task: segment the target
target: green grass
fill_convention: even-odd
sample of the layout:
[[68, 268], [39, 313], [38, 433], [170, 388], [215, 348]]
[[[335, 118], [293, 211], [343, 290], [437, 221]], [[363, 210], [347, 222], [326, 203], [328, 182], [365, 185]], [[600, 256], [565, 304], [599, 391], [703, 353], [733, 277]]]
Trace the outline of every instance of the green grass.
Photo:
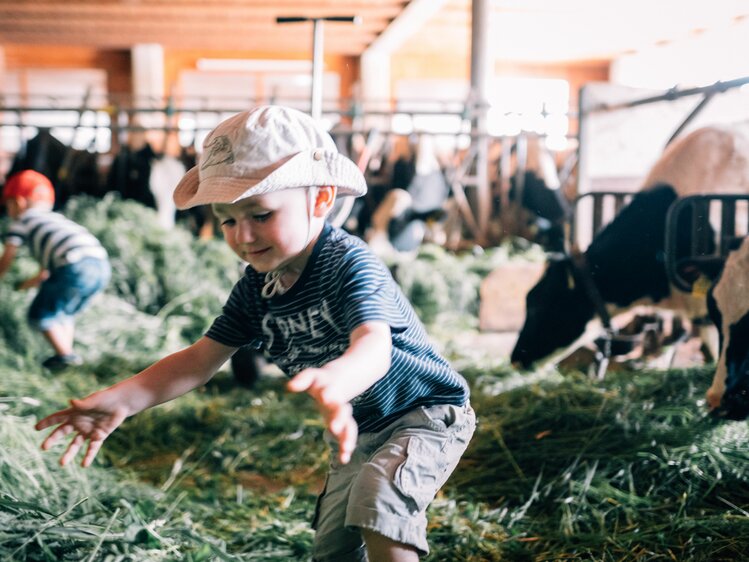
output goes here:
[[[10, 282], [0, 282], [0, 513], [0, 561], [309, 560], [313, 535], [309, 525], [329, 457], [321, 439], [323, 424], [310, 398], [284, 392], [282, 379], [268, 376], [252, 391], [236, 386], [228, 372], [219, 373], [206, 387], [129, 419], [109, 438], [91, 469], [57, 466], [62, 445], [45, 454], [38, 449], [43, 436], [32, 428], [37, 419], [65, 405], [68, 398], [84, 395], [142, 369], [154, 359], [189, 342], [221, 308], [218, 293], [237, 271], [225, 254], [212, 255], [205, 277], [187, 276], [206, 249], [179, 234], [160, 246], [144, 239], [132, 242], [141, 252], [129, 252], [126, 242], [113, 235], [120, 262], [108, 293], [80, 318], [78, 340], [87, 365], [52, 376], [38, 366], [47, 351], [39, 336], [27, 328], [24, 316], [30, 295], [10, 291]], [[465, 310], [475, 306], [475, 276], [465, 288], [457, 287], [461, 267], [480, 276], [491, 267], [477, 257], [448, 258], [427, 250], [418, 269], [426, 278], [403, 281], [420, 296], [422, 310], [436, 319], [431, 331], [468, 379], [480, 424], [463, 461], [429, 510], [430, 561], [714, 561], [746, 559], [749, 548], [749, 428], [745, 422], [717, 421], [705, 416], [703, 396], [712, 375], [710, 367], [664, 372], [610, 372], [603, 381], [594, 381], [579, 373], [547, 370], [524, 374], [514, 371], [503, 358], [461, 354], [448, 343], [453, 331], [474, 325]], [[125, 231], [150, 220], [128, 204], [111, 201], [81, 203], [75, 210], [105, 228], [104, 216]], [[129, 271], [142, 259], [150, 259], [148, 282]], [[22, 259], [10, 274], [11, 282], [34, 268]], [[501, 250], [485, 259], [509, 259]], [[442, 274], [443, 288], [428, 288]]]

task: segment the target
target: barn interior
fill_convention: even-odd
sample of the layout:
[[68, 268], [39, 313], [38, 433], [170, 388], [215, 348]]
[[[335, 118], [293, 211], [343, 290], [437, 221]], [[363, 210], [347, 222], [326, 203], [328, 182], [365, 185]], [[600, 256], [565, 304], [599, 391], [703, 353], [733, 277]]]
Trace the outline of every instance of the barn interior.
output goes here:
[[[46, 175], [55, 190], [54, 210], [89, 230], [107, 251], [112, 268], [111, 281], [76, 318], [75, 349], [82, 362], [54, 370], [43, 365], [50, 347], [26, 317], [39, 289], [17, 290], [39, 270], [32, 252], [20, 250], [6, 270], [0, 257], [0, 560], [311, 560], [315, 533], [310, 526], [332, 454], [321, 439], [326, 425], [310, 396], [287, 392], [284, 374], [260, 350], [242, 346], [205, 386], [130, 418], [108, 438], [91, 467], [57, 465], [66, 443], [41, 452], [36, 422], [69, 403], [126, 378], [205, 335], [247, 266], [226, 246], [222, 226], [209, 206], [178, 212], [171, 197], [179, 180], [198, 163], [209, 131], [234, 114], [263, 105], [288, 106], [311, 116], [364, 175], [369, 191], [363, 198], [339, 197], [328, 222], [362, 240], [386, 265], [440, 353], [466, 379], [479, 425], [459, 464], [428, 509], [429, 561], [662, 560], [742, 560], [749, 554], [749, 374], [746, 282], [749, 223], [749, 66], [749, 5], [742, 0], [597, 2], [593, 0], [315, 0], [243, 1], [44, 0], [0, 3], [0, 186], [25, 169]], [[7, 205], [0, 209], [0, 231], [4, 236], [16, 219]]]

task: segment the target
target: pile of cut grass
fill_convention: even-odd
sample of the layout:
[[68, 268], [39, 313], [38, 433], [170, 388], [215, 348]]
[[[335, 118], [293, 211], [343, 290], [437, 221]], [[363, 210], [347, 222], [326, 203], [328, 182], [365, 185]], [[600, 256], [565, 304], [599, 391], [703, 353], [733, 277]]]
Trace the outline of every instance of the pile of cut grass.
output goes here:
[[[473, 387], [473, 404], [480, 418], [479, 429], [463, 461], [430, 511], [429, 537], [433, 552], [426, 560], [699, 560], [736, 560], [749, 550], [748, 428], [744, 422], [717, 422], [703, 415], [701, 396], [710, 376], [710, 369], [675, 370], [668, 372], [610, 373], [604, 381], [594, 382], [579, 374], [538, 373], [533, 384], [519, 385], [507, 367], [491, 372], [466, 370]], [[163, 543], [165, 559], [188, 560], [198, 551], [213, 559], [277, 560], [309, 556], [312, 537], [309, 523], [328, 457], [319, 437], [323, 427], [310, 400], [283, 392], [282, 380], [268, 377], [252, 392], [236, 388], [224, 373], [203, 389], [130, 419], [107, 442], [96, 469], [66, 471], [50, 465], [61, 449], [43, 456], [49, 480], [71, 492], [92, 489], [103, 496], [95, 501], [110, 508], [89, 513], [82, 520], [104, 529], [123, 498], [135, 509], [148, 509], [164, 528], [181, 530], [166, 537], [188, 537], [177, 547]], [[7, 453], [11, 459], [25, 458], [41, 437], [30, 432], [31, 418], [18, 418], [9, 425], [12, 435], [26, 433], [28, 444]], [[143, 545], [124, 538], [120, 512], [103, 547], [128, 552]], [[81, 388], [97, 377], [94, 373], [75, 372], [57, 378], [69, 388]], [[74, 546], [41, 534], [38, 538], [56, 556]], [[31, 397], [22, 404], [5, 403], [6, 411], [30, 413], [40, 410]], [[90, 539], [75, 531], [68, 537], [82, 553], [93, 546]], [[15, 527], [15, 549], [28, 538], [28, 528]], [[5, 492], [24, 487], [4, 472]], [[48, 512], [61, 513], [76, 500], [67, 500]], [[64, 481], [69, 473], [92, 482]], [[104, 484], [95, 483], [101, 474], [110, 479]], [[14, 462], [3, 460], [3, 472]]]
[[481, 421], [477, 434], [450, 486], [464, 498], [480, 498], [496, 508], [493, 523], [506, 529], [509, 538], [497, 549], [510, 559], [527, 560], [573, 559], [590, 560], [736, 560], [749, 553], [749, 429], [745, 422], [721, 422], [705, 416], [703, 396], [713, 373], [709, 368], [657, 372], [610, 372], [604, 381], [594, 382], [581, 374], [552, 374], [536, 383], [495, 394], [491, 379], [484, 374], [472, 397]]
[[199, 460], [177, 459], [166, 471], [167, 479], [159, 486], [143, 484], [137, 463], [124, 470], [97, 466], [84, 470], [74, 466], [64, 469], [54, 466], [55, 454], [42, 454], [38, 448], [38, 435], [30, 429], [31, 420], [3, 414], [0, 418], [0, 434], [8, 447], [0, 451], [0, 559], [9, 561], [114, 560], [191, 560], [252, 560], [273, 561], [297, 558], [309, 552], [313, 533], [307, 524], [314, 504], [314, 495], [288, 486], [259, 493], [242, 493], [239, 484], [219, 486], [210, 468]]
[[[164, 307], [173, 309], [190, 302], [208, 297], [221, 304], [241, 273], [238, 259], [222, 240], [197, 240], [186, 230], [179, 227], [167, 231], [159, 225], [155, 211], [130, 200], [120, 200], [116, 193], [110, 193], [100, 199], [83, 196], [70, 199], [63, 212], [93, 233], [107, 249], [113, 269], [112, 279], [108, 292], [117, 296], [144, 312], [151, 314], [164, 314]], [[217, 310], [214, 305], [212, 315]]]

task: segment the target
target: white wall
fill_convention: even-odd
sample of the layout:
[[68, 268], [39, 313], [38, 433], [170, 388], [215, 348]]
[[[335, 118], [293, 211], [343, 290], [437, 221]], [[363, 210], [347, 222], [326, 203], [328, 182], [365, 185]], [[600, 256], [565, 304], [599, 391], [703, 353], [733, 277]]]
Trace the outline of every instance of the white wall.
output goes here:
[[679, 40], [641, 50], [636, 53], [621, 57], [611, 65], [611, 81], [624, 85], [647, 88], [667, 89], [676, 85], [693, 86], [710, 84], [717, 81], [749, 76], [749, 18], [743, 18]]
[[[749, 76], [749, 17], [659, 46], [652, 47], [621, 57], [612, 64], [610, 78], [612, 83], [586, 85], [583, 100], [589, 107], [604, 103], [612, 104], [660, 95], [673, 87], [680, 89], [711, 85], [720, 80], [725, 81]], [[605, 183], [607, 179], [629, 182], [634, 188], [660, 155], [667, 141], [702, 99], [702, 94], [625, 109], [591, 114], [585, 120], [586, 165], [581, 178], [580, 192], [596, 190], [596, 183]], [[716, 94], [689, 124], [682, 133], [710, 124], [749, 121], [749, 85]]]

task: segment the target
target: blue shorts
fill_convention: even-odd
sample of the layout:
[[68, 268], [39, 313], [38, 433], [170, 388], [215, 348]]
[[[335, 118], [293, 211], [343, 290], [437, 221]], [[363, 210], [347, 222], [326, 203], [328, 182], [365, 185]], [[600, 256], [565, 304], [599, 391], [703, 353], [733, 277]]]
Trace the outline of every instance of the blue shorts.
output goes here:
[[[466, 448], [475, 428], [475, 414], [469, 405], [462, 406], [444, 405], [415, 408], [380, 431], [360, 435], [350, 462], [345, 465], [332, 461], [325, 488], [319, 498], [313, 525], [316, 531], [313, 549], [313, 560], [321, 562], [361, 562], [367, 560], [361, 529], [369, 529], [394, 541], [414, 547], [422, 555], [428, 554], [426, 509], [455, 468]], [[337, 454], [337, 445], [326, 431], [326, 439], [333, 448], [333, 459]]]
[[43, 331], [47, 330], [56, 325], [72, 323], [74, 315], [78, 314], [90, 301], [92, 297], [106, 287], [111, 275], [111, 268], [108, 261], [97, 258], [88, 257], [74, 263], [63, 266], [53, 271], [48, 279], [43, 282], [29, 309], [28, 316], [30, 324]]

